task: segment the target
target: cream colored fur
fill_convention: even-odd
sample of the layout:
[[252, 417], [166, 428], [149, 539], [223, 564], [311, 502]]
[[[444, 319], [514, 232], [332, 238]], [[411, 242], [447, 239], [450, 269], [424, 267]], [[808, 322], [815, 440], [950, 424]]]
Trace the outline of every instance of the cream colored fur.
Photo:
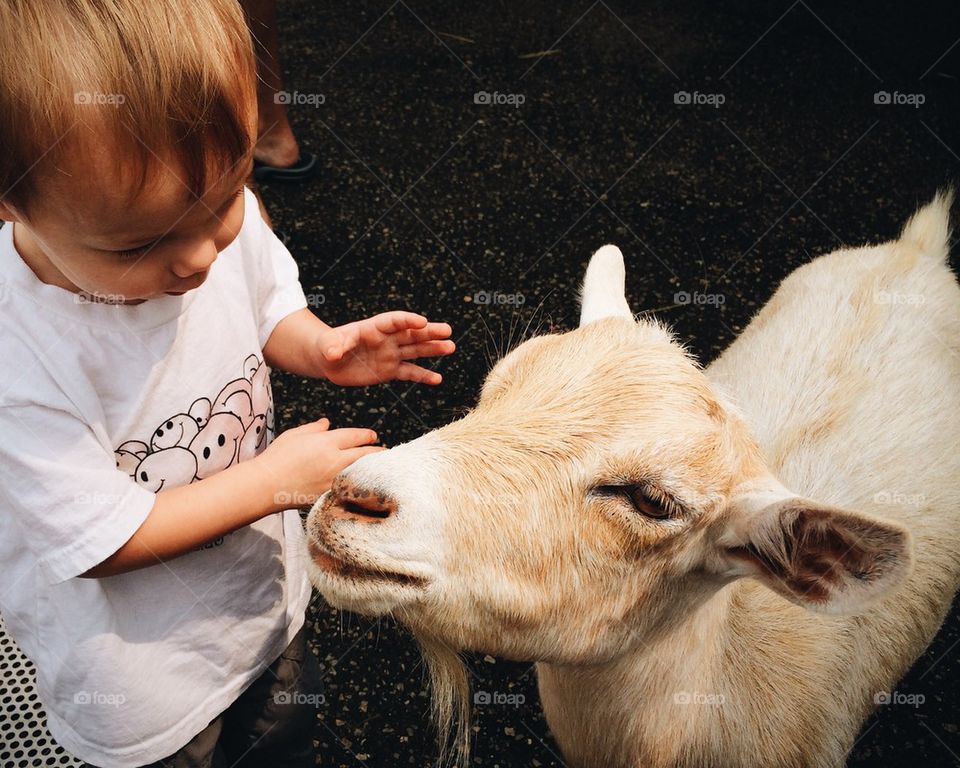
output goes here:
[[[461, 720], [453, 745], [463, 759], [468, 746], [464, 704], [467, 683], [454, 651], [467, 648], [537, 662], [541, 699], [548, 722], [569, 766], [624, 768], [839, 768], [880, 693], [890, 691], [936, 634], [960, 582], [960, 292], [947, 263], [949, 196], [941, 195], [914, 216], [896, 242], [834, 252], [795, 270], [727, 351], [703, 372], [656, 321], [634, 321], [623, 297], [623, 263], [616, 247], [601, 248], [587, 272], [580, 329], [527, 341], [500, 361], [487, 378], [478, 406], [464, 418], [403, 446], [359, 460], [312, 511], [307, 526], [311, 549], [355, 566], [348, 572], [317, 559], [310, 575], [331, 604], [372, 613], [393, 612], [421, 638], [432, 670], [439, 721]], [[656, 520], [611, 488], [643, 482], [665, 489], [683, 510]], [[396, 513], [369, 519], [349, 501], [369, 491], [394, 500]]]

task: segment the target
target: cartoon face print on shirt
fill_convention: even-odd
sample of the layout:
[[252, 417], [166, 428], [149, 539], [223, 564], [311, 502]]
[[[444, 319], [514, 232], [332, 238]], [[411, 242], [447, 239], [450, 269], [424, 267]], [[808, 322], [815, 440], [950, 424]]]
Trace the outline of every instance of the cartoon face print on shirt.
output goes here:
[[205, 397], [201, 397], [194, 401], [188, 412], [191, 417], [195, 420], [201, 429], [205, 425], [212, 411], [212, 405], [209, 399]]
[[252, 399], [252, 382], [247, 379], [236, 379], [225, 385], [213, 403], [211, 416], [216, 413], [227, 412], [235, 414], [243, 423], [246, 429], [255, 414]]
[[156, 428], [151, 437], [151, 450], [160, 450], [176, 446], [188, 446], [201, 429], [198, 423], [190, 414], [182, 413], [172, 417]]
[[198, 466], [197, 479], [204, 479], [230, 466], [237, 458], [239, 445], [245, 432], [242, 421], [234, 413], [214, 413], [205, 426], [188, 446], [196, 457]]
[[175, 487], [191, 483], [197, 475], [197, 460], [193, 453], [184, 447], [175, 446], [149, 453], [136, 468], [134, 479], [140, 485], [154, 492], [158, 492], [165, 487]]
[[267, 442], [267, 434], [266, 419], [265, 415], [257, 415], [246, 430], [240, 443], [239, 448], [239, 462], [252, 458], [260, 453], [265, 449]]
[[165, 419], [155, 428], [146, 441], [128, 439], [114, 451], [117, 467], [135, 479], [138, 484], [155, 491], [186, 484], [212, 475], [239, 461], [250, 459], [262, 452], [273, 438], [273, 406], [268, 365], [256, 354], [251, 354], [242, 362], [243, 377], [229, 380], [213, 398], [198, 396], [188, 408]]
[[266, 416], [266, 424], [268, 432], [268, 442], [272, 441], [276, 435], [274, 415], [274, 406], [271, 398], [271, 402], [267, 409]]
[[260, 359], [256, 354], [252, 354], [246, 358], [244, 362], [244, 377], [248, 379], [252, 380], [254, 374], [259, 367], [263, 364]]
[[263, 363], [251, 374], [251, 394], [253, 410], [254, 414], [265, 415], [272, 404], [272, 395], [270, 387], [269, 370], [267, 365]]
[[129, 440], [122, 444], [116, 449], [115, 453], [116, 467], [132, 477], [136, 468], [142, 460], [149, 452], [149, 448], [146, 443], [136, 440]]

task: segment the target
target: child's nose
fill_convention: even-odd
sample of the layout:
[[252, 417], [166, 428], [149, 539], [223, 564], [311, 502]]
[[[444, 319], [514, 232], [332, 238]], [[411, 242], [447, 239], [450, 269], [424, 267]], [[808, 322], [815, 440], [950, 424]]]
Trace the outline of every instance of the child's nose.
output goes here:
[[176, 256], [171, 268], [175, 275], [180, 278], [185, 279], [208, 270], [217, 257], [218, 253], [214, 242], [210, 240], [199, 245], [180, 251]]

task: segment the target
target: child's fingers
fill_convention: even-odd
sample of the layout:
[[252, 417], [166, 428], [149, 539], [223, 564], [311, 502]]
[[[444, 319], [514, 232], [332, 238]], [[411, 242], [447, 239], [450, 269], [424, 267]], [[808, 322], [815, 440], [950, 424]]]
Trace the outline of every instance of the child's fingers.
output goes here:
[[431, 338], [438, 339], [444, 339], [449, 338], [452, 334], [452, 328], [448, 323], [442, 322], [434, 322], [428, 324], [425, 330], [429, 333]]
[[442, 356], [452, 354], [456, 348], [454, 342], [447, 340], [433, 340], [418, 343], [403, 345], [399, 348], [402, 359], [407, 360], [418, 358], [427, 357]]
[[407, 329], [421, 329], [428, 325], [427, 319], [421, 315], [414, 313], [402, 311], [393, 311], [380, 314], [373, 318], [375, 326], [381, 333], [393, 333]]
[[446, 323], [430, 323], [422, 328], [406, 331], [403, 333], [404, 339], [402, 343], [415, 343], [424, 341], [448, 339], [452, 334], [452, 329], [450, 325]]
[[337, 362], [342, 359], [344, 355], [356, 348], [360, 340], [360, 334], [352, 324], [329, 333], [321, 340], [321, 351], [325, 359], [330, 362]]
[[340, 456], [344, 459], [352, 463], [363, 456], [373, 453], [376, 453], [387, 449], [383, 446], [363, 446], [361, 447], [349, 448], [341, 451]]
[[287, 430], [282, 434], [291, 433], [310, 433], [326, 431], [329, 429], [330, 425], [329, 419], [324, 417], [312, 422], [310, 422], [297, 427]]
[[325, 359], [331, 362], [338, 362], [348, 350], [346, 345], [340, 338], [335, 338], [328, 341], [324, 342], [322, 352]]
[[400, 364], [395, 379], [402, 381], [409, 381], [418, 383], [436, 385], [442, 383], [442, 377], [439, 373], [432, 371], [411, 363], [404, 362]]
[[341, 428], [330, 431], [329, 434], [333, 437], [338, 448], [345, 449], [366, 445], [376, 442], [377, 438], [377, 434], [373, 430], [360, 428]]

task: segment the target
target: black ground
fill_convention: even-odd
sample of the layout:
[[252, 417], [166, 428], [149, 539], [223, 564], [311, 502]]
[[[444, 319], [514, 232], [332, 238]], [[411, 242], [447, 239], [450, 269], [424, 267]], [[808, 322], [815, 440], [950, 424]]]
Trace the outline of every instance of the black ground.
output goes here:
[[[791, 269], [840, 245], [892, 238], [912, 211], [942, 184], [960, 179], [960, 10], [955, 3], [861, 3], [840, 9], [820, 0], [767, 3], [656, 2], [627, 7], [623, 2], [458, 4], [417, 0], [342, 4], [290, 0], [281, 3], [281, 37], [288, 91], [324, 94], [324, 104], [290, 108], [300, 141], [323, 159], [320, 179], [304, 187], [268, 186], [262, 192], [301, 267], [301, 280], [326, 322], [339, 323], [391, 308], [409, 308], [452, 323], [460, 351], [439, 365], [446, 382], [438, 389], [394, 385], [347, 391], [281, 374], [274, 385], [283, 427], [328, 414], [336, 425], [375, 425], [387, 445], [406, 441], [457, 416], [473, 402], [495, 347], [538, 312], [533, 322], [566, 330], [577, 323], [576, 291], [588, 256], [605, 241], [619, 244], [628, 259], [628, 291], [634, 310], [657, 309], [705, 363], [728, 345]], [[435, 754], [422, 666], [415, 646], [401, 627], [335, 612], [316, 597], [312, 614], [327, 696], [317, 723], [318, 766], [430, 766]], [[922, 706], [886, 706], [867, 724], [849, 763], [854, 766], [960, 765], [960, 619], [955, 611], [898, 691], [926, 697]], [[474, 763], [485, 766], [561, 766], [562, 761], [543, 721], [530, 666], [474, 656], [475, 690], [523, 693], [524, 705], [477, 708]], [[723, 294], [723, 305], [677, 305], [673, 296], [680, 291]], [[478, 91], [523, 95], [521, 106], [474, 103]], [[674, 103], [679, 91], [724, 95], [720, 106]], [[476, 293], [523, 294], [523, 306], [477, 304]], [[924, 95], [923, 105], [874, 103], [879, 92]]]

